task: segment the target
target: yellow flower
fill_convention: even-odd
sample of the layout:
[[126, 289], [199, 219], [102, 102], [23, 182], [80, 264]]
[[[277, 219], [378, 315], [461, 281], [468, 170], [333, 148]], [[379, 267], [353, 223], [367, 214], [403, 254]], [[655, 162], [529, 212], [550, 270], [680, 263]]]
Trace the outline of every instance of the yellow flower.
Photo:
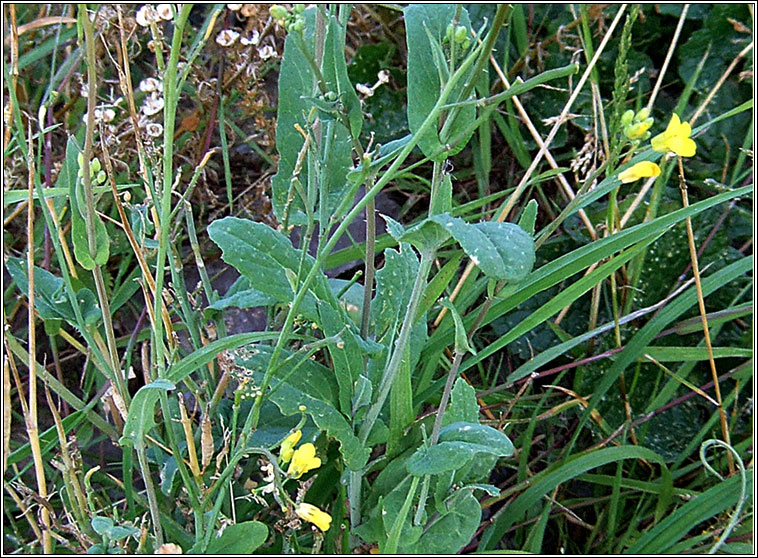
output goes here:
[[298, 429], [287, 436], [281, 444], [280, 453], [281, 460], [286, 463], [290, 461], [294, 452], [294, 446], [298, 443], [302, 436], [302, 432]]
[[333, 518], [327, 513], [315, 506], [307, 503], [299, 503], [295, 510], [296, 514], [302, 519], [314, 524], [322, 531], [327, 531], [330, 527]]
[[315, 446], [311, 443], [306, 443], [301, 446], [293, 453], [291, 462], [287, 472], [288, 475], [293, 478], [298, 478], [303, 474], [311, 470], [318, 468], [321, 464], [321, 460], [315, 456]]
[[644, 177], [656, 177], [660, 175], [661, 171], [659, 167], [656, 163], [648, 161], [643, 161], [637, 163], [619, 174], [618, 177], [622, 183], [630, 183]]
[[677, 115], [673, 114], [670, 122], [666, 130], [652, 139], [651, 144], [654, 151], [661, 152], [672, 152], [682, 157], [690, 157], [695, 155], [696, 149], [696, 143], [689, 137], [692, 131], [690, 124], [686, 122], [682, 123]]

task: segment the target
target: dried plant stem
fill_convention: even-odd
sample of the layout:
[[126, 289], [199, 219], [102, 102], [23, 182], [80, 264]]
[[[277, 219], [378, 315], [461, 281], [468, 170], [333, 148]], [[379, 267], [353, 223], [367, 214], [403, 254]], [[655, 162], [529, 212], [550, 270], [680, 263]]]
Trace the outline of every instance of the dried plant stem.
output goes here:
[[[513, 96], [512, 100], [522, 120], [540, 149], [542, 149], [545, 144], [529, 116], [526, 112], [522, 104], [517, 96]], [[563, 173], [558, 173], [556, 178], [569, 199], [573, 200], [575, 197], [575, 192], [565, 177]], [[579, 209], [578, 213], [589, 233], [592, 240], [597, 240], [597, 233], [593, 225], [589, 219], [584, 209]], [[494, 57], [490, 55], [490, 61], [498, 76], [507, 90], [511, 85]], [[559, 166], [549, 150], [545, 147], [545, 157], [552, 169], [558, 169]]]
[[[739, 62], [753, 48], [754, 44], [752, 40], [734, 59], [727, 68], [717, 82], [708, 95], [703, 101], [689, 121], [690, 125], [692, 126], [704, 111], [715, 95]], [[731, 464], [731, 453], [727, 453], [730, 459]]]
[[11, 82], [10, 86], [15, 94], [9, 95], [7, 111], [4, 115], [5, 119], [5, 127], [3, 141], [3, 150], [5, 153], [11, 137], [15, 106], [14, 102], [19, 72], [18, 63], [18, 40], [19, 32], [17, 24], [16, 12], [16, 8], [14, 4], [9, 4], [10, 23], [11, 69]]
[[[47, 499], [47, 489], [38, 428], [37, 395], [36, 338], [35, 311], [35, 299], [34, 286], [35, 282], [34, 263], [34, 213], [33, 196], [35, 167], [34, 162], [31, 129], [28, 135], [30, 143], [28, 153], [28, 189], [27, 234], [28, 306], [28, 337], [29, 357], [28, 362], [29, 382], [29, 393], [27, 405], [28, 411], [24, 416], [26, 429], [33, 458], [38, 494], [43, 499]], [[51, 526], [49, 510], [43, 506], [40, 511], [41, 522], [43, 527], [42, 540], [42, 546], [45, 554], [50, 554], [52, 551]]]
[[679, 39], [686, 17], [690, 4], [684, 4], [679, 20], [663, 64], [659, 72], [657, 80], [648, 102], [646, 106], [648, 110], [652, 111], [655, 101], [662, 84], [665, 75]]
[[[726, 414], [723, 404], [715, 361], [713, 354], [708, 323], [702, 290], [697, 251], [694, 240], [694, 235], [691, 220], [688, 216], [685, 220], [693, 274], [695, 281], [698, 303], [703, 329], [704, 337], [714, 384], [714, 389], [718, 406], [723, 440], [726, 444], [731, 445], [730, 437]], [[687, 184], [685, 179], [682, 158], [678, 156], [679, 179], [683, 205], [685, 209], [689, 207]], [[730, 474], [735, 472], [734, 460], [731, 453], [727, 453], [728, 459]]]

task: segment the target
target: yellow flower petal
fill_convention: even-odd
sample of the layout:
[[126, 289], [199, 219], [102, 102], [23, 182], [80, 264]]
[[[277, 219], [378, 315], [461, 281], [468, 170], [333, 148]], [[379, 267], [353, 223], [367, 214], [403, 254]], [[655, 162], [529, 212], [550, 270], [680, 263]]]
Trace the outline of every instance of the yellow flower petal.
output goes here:
[[315, 506], [307, 503], [299, 503], [295, 510], [296, 514], [302, 519], [314, 524], [322, 531], [327, 531], [330, 527], [333, 518], [327, 513]]
[[294, 452], [294, 446], [298, 443], [302, 436], [302, 432], [300, 430], [296, 430], [287, 436], [281, 444], [280, 455], [282, 462], [289, 462], [291, 459]]
[[686, 122], [682, 123], [677, 115], [673, 114], [665, 132], [654, 137], [651, 142], [651, 147], [658, 152], [672, 152], [682, 157], [689, 157], [694, 156], [696, 149], [696, 143], [689, 137], [692, 132], [691, 125]]
[[315, 446], [311, 443], [306, 443], [301, 446], [293, 453], [291, 462], [287, 472], [288, 475], [293, 478], [298, 478], [308, 471], [318, 468], [321, 464], [321, 460], [317, 457], [315, 457]]
[[694, 141], [687, 137], [673, 137], [668, 144], [669, 150], [672, 151], [678, 155], [684, 157], [691, 157], [695, 155], [696, 151], [696, 145]]
[[625, 170], [618, 175], [619, 180], [623, 183], [630, 183], [642, 178], [660, 176], [661, 170], [657, 164], [649, 161], [642, 161]]

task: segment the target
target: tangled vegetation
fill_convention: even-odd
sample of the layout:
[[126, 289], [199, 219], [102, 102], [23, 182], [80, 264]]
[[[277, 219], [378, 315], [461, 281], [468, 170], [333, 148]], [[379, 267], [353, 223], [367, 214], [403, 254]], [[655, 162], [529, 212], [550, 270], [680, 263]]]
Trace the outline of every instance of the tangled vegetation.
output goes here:
[[10, 553], [565, 553], [570, 554], [753, 553], [753, 10], [749, 4], [461, 5], [204, 5], [3, 5], [4, 138], [3, 552]]

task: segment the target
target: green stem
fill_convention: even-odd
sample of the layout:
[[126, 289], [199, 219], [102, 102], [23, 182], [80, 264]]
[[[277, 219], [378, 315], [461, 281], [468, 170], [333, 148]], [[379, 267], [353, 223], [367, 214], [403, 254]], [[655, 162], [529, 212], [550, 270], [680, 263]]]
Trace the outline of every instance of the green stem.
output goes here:
[[413, 498], [419, 483], [420, 477], [414, 476], [412, 480], [411, 486], [404, 503], [393, 523], [385, 548], [381, 550], [385, 554], [396, 554], [399, 545], [400, 537], [405, 520], [412, 504]]
[[[97, 249], [96, 230], [96, 215], [95, 202], [92, 184], [92, 179], [89, 168], [93, 148], [94, 136], [97, 83], [95, 44], [93, 26], [85, 5], [80, 5], [79, 9], [84, 12], [81, 20], [86, 42], [86, 63], [88, 74], [88, 88], [86, 133], [83, 157], [84, 163], [82, 170], [82, 183], [85, 191], [86, 209], [86, 228], [89, 252], [92, 260], [96, 260]], [[123, 375], [120, 368], [107, 291], [100, 266], [95, 264], [93, 271], [98, 298], [100, 305], [108, 350], [109, 366], [112, 376], [115, 381], [115, 387], [128, 409], [130, 397]]]
[[[155, 308], [155, 316], [161, 316], [163, 311], [163, 290], [165, 265], [169, 235], [171, 208], [171, 193], [173, 181], [173, 153], [176, 112], [178, 98], [177, 85], [177, 69], [184, 28], [192, 6], [184, 3], [180, 12], [174, 20], [174, 31], [168, 65], [165, 70], [164, 81], [164, 135], [163, 158], [163, 185], [160, 206], [160, 217], [159, 224], [160, 228], [159, 245], [156, 263], [156, 289], [154, 294]], [[165, 372], [165, 363], [164, 346], [162, 342], [163, 330], [163, 323], [162, 319], [156, 319], [154, 335], [156, 341], [155, 360], [158, 371], [158, 376], [162, 377]]]
[[436, 416], [431, 436], [429, 445], [432, 446], [436, 444], [438, 440], [442, 424], [442, 420], [449, 400], [451, 391], [464, 355], [464, 351], [456, 350], [453, 362], [448, 375]]
[[426, 284], [426, 280], [432, 265], [435, 253], [434, 251], [423, 251], [421, 255], [418, 272], [416, 276], [408, 306], [392, 356], [386, 368], [380, 384], [376, 401], [370, 408], [361, 427], [359, 435], [360, 440], [364, 445], [388, 396], [395, 377], [400, 367], [401, 362], [409, 341], [412, 328], [414, 324], [417, 309]]
[[153, 528], [156, 541], [156, 548], [163, 544], [163, 539], [160, 516], [159, 510], [156, 497], [155, 490], [150, 473], [149, 465], [146, 456], [144, 442], [140, 440], [135, 443], [135, 449], [137, 453], [139, 463], [145, 485], [148, 501], [148, 505], [153, 523]]

